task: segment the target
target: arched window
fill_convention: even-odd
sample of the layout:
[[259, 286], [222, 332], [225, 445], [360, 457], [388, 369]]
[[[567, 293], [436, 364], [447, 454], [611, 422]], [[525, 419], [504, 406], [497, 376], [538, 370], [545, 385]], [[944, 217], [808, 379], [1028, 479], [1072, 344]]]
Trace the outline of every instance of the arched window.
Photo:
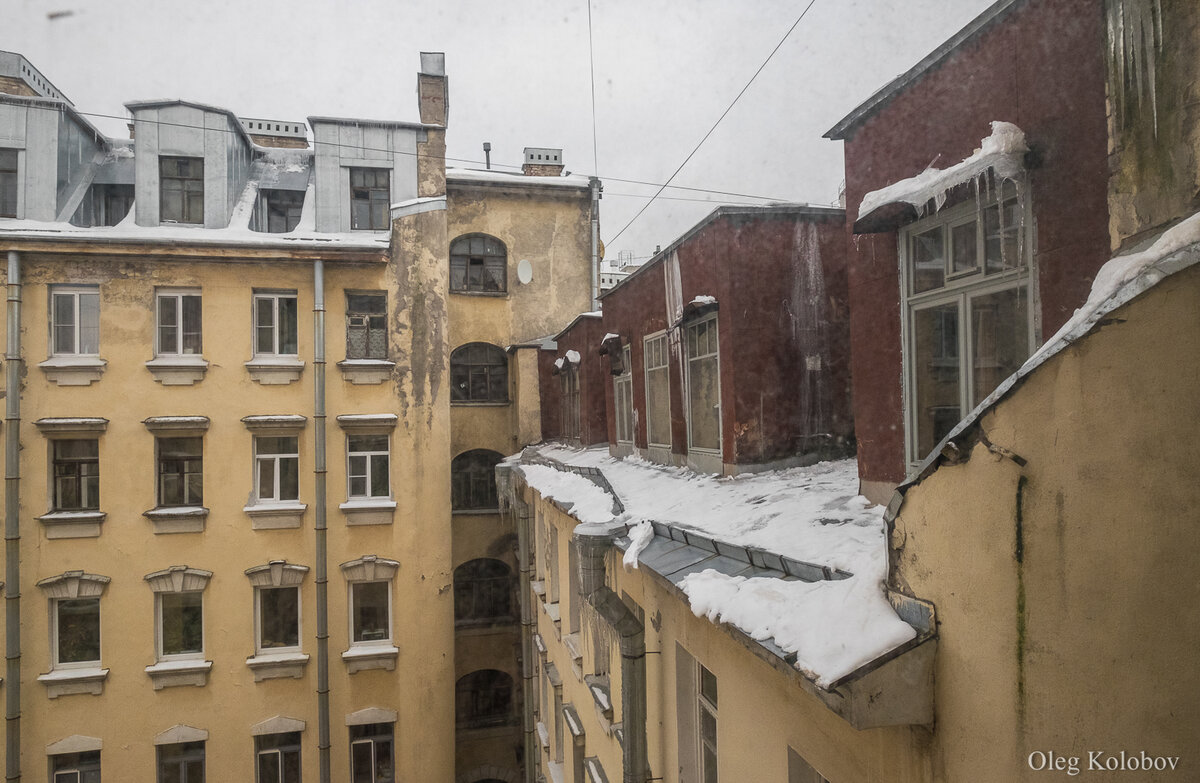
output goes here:
[[452, 463], [452, 510], [497, 509], [499, 506], [495, 481], [495, 466], [504, 458], [499, 453], [482, 449], [478, 449], [465, 452], [455, 457]]
[[450, 291], [458, 292], [502, 293], [506, 291], [506, 276], [507, 254], [504, 244], [494, 237], [480, 234], [460, 236], [450, 245]]
[[508, 356], [500, 347], [486, 343], [471, 343], [459, 347], [452, 352], [450, 361], [451, 373], [451, 401], [457, 403], [508, 402]]
[[461, 728], [477, 728], [500, 725], [510, 722], [512, 718], [513, 694], [513, 681], [509, 675], [499, 670], [488, 669], [475, 671], [460, 678], [456, 684], [456, 725]]
[[475, 559], [461, 565], [454, 571], [455, 618], [456, 624], [463, 625], [481, 624], [513, 621], [512, 604], [512, 572], [508, 565], [498, 559]]

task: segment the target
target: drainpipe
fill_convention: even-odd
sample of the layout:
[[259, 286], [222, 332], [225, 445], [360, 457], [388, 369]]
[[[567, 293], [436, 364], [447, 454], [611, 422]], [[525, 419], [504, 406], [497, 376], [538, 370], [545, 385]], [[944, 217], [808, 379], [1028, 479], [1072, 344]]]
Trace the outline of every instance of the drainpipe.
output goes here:
[[326, 413], [325, 384], [325, 323], [324, 262], [318, 259], [314, 261], [314, 364], [315, 500], [317, 633], [318, 754], [320, 783], [331, 783], [329, 678], [328, 645], [329, 641], [328, 622], [327, 513]]
[[9, 251], [7, 275], [7, 343], [5, 370], [6, 404], [5, 421], [5, 532], [6, 576], [5, 609], [6, 619], [6, 780], [14, 783], [21, 780], [20, 751], [21, 642], [20, 637], [20, 540], [19, 507], [20, 470], [19, 459], [20, 397], [21, 343], [20, 339], [21, 305], [20, 259], [17, 251]]
[[592, 292], [591, 297], [592, 301], [591, 308], [595, 312], [599, 307], [598, 299], [599, 293], [600, 242], [599, 233], [599, 202], [602, 191], [602, 185], [599, 177], [589, 177], [589, 186], [591, 194], [591, 285]]
[[531, 585], [534, 567], [532, 562], [533, 540], [530, 509], [528, 505], [514, 496], [510, 496], [509, 503], [517, 522], [519, 570], [519, 591], [522, 661], [523, 695], [524, 783], [536, 783], [536, 766], [534, 762], [539, 752], [536, 730], [534, 692], [534, 654], [533, 638], [535, 622], [531, 599]]
[[612, 545], [612, 535], [583, 535], [576, 532], [573, 541], [579, 556], [581, 594], [597, 611], [600, 617], [612, 627], [618, 637], [621, 660], [622, 721], [624, 729], [623, 766], [623, 783], [645, 783], [649, 774], [646, 726], [647, 712], [645, 637], [643, 625], [628, 607], [605, 582], [605, 557]]

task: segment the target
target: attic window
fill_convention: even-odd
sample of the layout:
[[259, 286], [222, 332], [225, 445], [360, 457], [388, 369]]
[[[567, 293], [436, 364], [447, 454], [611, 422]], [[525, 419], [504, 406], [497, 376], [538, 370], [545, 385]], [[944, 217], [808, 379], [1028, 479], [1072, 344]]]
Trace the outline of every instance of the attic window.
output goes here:
[[18, 187], [17, 149], [0, 149], [0, 217], [17, 217]]
[[204, 158], [172, 157], [160, 157], [160, 222], [171, 222], [191, 224], [204, 224]]
[[351, 229], [380, 231], [389, 229], [389, 216], [390, 172], [386, 169], [364, 168], [350, 168]]

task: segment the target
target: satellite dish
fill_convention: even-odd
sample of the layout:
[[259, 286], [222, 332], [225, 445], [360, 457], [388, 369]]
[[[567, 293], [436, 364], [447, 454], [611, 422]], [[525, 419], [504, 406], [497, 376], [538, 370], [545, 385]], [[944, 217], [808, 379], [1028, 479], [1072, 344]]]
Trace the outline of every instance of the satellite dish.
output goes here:
[[533, 270], [531, 262], [525, 258], [519, 261], [517, 268], [517, 278], [521, 284], [529, 284], [532, 279]]

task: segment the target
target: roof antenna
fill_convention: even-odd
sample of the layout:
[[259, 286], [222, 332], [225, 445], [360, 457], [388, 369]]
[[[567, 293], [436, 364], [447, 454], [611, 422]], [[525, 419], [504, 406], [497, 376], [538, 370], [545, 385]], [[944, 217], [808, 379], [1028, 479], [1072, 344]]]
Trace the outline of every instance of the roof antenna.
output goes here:
[[491, 143], [484, 141], [483, 144], [483, 149], [485, 156], [485, 164], [487, 170], [491, 170], [490, 155], [492, 147]]

